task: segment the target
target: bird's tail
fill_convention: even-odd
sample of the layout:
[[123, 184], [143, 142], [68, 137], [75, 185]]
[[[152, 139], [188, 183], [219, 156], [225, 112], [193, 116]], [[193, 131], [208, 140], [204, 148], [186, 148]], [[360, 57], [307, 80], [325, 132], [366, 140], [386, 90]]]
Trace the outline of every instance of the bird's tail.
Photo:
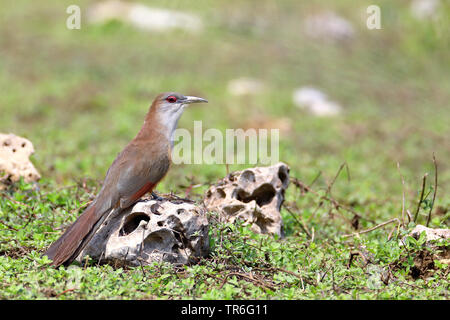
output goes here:
[[84, 248], [101, 225], [107, 216], [106, 212], [111, 211], [111, 208], [98, 210], [96, 208], [96, 201], [94, 201], [77, 219], [65, 232], [61, 237], [50, 246], [44, 255], [48, 256], [48, 258], [52, 260], [52, 264], [56, 267], [62, 265], [68, 265], [76, 259], [79, 254]]

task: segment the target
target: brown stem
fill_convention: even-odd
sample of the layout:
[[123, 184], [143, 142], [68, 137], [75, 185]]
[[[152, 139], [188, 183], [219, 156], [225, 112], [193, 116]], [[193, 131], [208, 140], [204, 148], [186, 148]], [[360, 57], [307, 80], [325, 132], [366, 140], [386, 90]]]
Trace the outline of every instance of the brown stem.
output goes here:
[[428, 173], [425, 173], [424, 177], [423, 175], [422, 188], [420, 198], [418, 203], [414, 218], [414, 223], [416, 223], [418, 217], [419, 209], [420, 211], [420, 206], [423, 200], [424, 192], [426, 184], [426, 179], [428, 175]]
[[429, 213], [427, 219], [426, 226], [427, 228], [431, 219], [432, 210], [434, 205], [437, 191], [438, 185], [438, 173], [437, 164], [434, 152], [433, 154], [433, 161], [435, 169], [435, 185], [432, 202], [430, 208]]

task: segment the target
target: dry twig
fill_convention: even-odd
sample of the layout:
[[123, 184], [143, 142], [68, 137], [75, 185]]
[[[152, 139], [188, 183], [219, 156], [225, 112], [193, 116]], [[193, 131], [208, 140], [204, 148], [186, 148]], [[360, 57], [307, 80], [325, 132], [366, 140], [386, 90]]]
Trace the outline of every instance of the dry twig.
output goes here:
[[426, 184], [426, 180], [428, 175], [428, 173], [424, 173], [426, 174], [423, 176], [422, 184], [422, 188], [420, 198], [417, 207], [414, 217], [414, 223], [416, 223], [421, 204], [423, 201], [424, 193]]
[[404, 220], [405, 212], [405, 189], [404, 191], [405, 186], [405, 182], [403, 177], [400, 171], [400, 165], [398, 161], [397, 163], [397, 167], [399, 174], [401, 178], [402, 184], [402, 207], [401, 220], [402, 226], [405, 226], [405, 218]]
[[401, 223], [398, 218], [394, 218], [392, 219], [377, 225], [371, 228], [358, 232], [350, 234], [346, 234], [342, 236], [344, 237], [351, 237], [366, 233], [370, 232], [382, 227], [395, 221], [396, 221], [399, 223]]
[[301, 221], [296, 217], [295, 213], [291, 211], [289, 207], [285, 204], [283, 204], [283, 206], [291, 215], [298, 224], [303, 231], [311, 238], [311, 234], [307, 228], [303, 221]]
[[222, 288], [225, 284], [230, 276], [238, 276], [250, 281], [266, 289], [271, 289], [269, 290], [275, 291], [276, 289], [272, 286], [260, 280], [254, 278], [245, 274], [244, 274], [237, 272], [233, 272], [226, 274], [226, 275], [219, 289], [223, 289]]
[[427, 219], [426, 226], [427, 228], [431, 219], [432, 210], [434, 205], [437, 191], [438, 185], [438, 173], [437, 164], [434, 152], [433, 155], [433, 160], [435, 171], [435, 186], [434, 190], [433, 197], [430, 208], [429, 213]]

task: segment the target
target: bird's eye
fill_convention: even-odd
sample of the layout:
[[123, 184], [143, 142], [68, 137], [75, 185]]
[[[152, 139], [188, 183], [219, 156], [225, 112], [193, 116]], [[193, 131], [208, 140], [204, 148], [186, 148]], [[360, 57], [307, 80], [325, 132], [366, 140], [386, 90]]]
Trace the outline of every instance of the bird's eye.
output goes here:
[[166, 98], [166, 102], [167, 101], [170, 103], [175, 103], [177, 100], [178, 99], [174, 96], [170, 96]]

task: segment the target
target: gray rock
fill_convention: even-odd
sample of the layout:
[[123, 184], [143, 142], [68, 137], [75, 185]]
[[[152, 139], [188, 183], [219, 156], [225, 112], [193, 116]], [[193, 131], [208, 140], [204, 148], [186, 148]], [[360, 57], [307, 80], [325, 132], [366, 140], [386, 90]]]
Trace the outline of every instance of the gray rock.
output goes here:
[[208, 221], [206, 215], [206, 210], [194, 204], [181, 200], [157, 199], [159, 200], [146, 200], [140, 201], [130, 208], [109, 216], [77, 259], [80, 263], [87, 254], [96, 261], [105, 262], [117, 265], [126, 265], [137, 266], [141, 264], [147, 264], [158, 261], [164, 261], [179, 264], [186, 264], [194, 262], [199, 258], [209, 254]]
[[280, 236], [284, 236], [283, 229], [283, 222], [280, 213], [280, 209], [284, 199], [284, 193], [289, 184], [289, 167], [283, 163], [279, 163], [273, 166], [252, 168], [237, 172], [233, 172], [213, 186], [206, 193], [205, 200], [205, 204], [208, 210], [218, 212], [221, 221], [233, 223], [237, 219], [241, 219], [246, 224], [250, 224], [253, 231], [257, 233], [270, 234], [276, 234]]

